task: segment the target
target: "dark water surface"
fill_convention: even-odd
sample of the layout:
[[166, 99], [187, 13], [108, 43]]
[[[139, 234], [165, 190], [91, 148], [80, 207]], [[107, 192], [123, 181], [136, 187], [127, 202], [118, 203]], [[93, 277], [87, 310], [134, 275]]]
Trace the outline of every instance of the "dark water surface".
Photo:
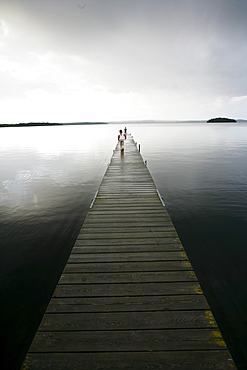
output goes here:
[[[98, 188], [116, 143], [117, 132], [123, 126], [112, 125], [49, 127], [7, 128], [1, 129], [0, 146], [0, 203], [1, 297], [1, 363], [8, 369], [18, 369], [26, 353], [68, 257], [86, 214], [92, 198]], [[148, 167], [162, 196], [220, 327], [239, 369], [247, 369], [247, 288], [247, 165], [246, 161], [247, 147], [247, 125], [210, 125], [199, 123], [146, 124], [128, 124], [128, 130], [140, 144], [143, 158], [148, 161]]]
[[144, 159], [148, 160], [148, 166], [158, 188], [164, 199], [169, 212], [188, 255], [230, 350], [239, 369], [247, 369], [247, 160], [247, 124], [235, 125], [218, 124], [212, 125], [192, 124], [175, 124], [157, 125], [150, 130], [149, 128], [132, 128], [135, 137], [142, 142], [141, 149]]
[[93, 127], [85, 126], [9, 128], [1, 129], [0, 146], [0, 195], [1, 205], [0, 209], [1, 293], [1, 325], [0, 362], [3, 369], [18, 369], [23, 359], [61, 273], [86, 215], [90, 204], [106, 169], [116, 142], [116, 128], [112, 129], [98, 125]]

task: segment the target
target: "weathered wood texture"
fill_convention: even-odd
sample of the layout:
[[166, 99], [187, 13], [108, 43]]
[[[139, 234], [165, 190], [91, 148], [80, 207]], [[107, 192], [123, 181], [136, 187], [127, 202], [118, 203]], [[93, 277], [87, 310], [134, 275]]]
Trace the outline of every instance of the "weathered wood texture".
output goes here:
[[226, 369], [235, 367], [188, 259], [166, 209], [161, 201], [151, 176], [132, 138], [128, 136], [125, 145], [125, 152], [121, 153], [117, 147], [89, 212], [37, 333], [24, 363], [23, 369], [80, 369], [85, 370], [108, 369], [127, 369], [131, 370], [146, 369]]

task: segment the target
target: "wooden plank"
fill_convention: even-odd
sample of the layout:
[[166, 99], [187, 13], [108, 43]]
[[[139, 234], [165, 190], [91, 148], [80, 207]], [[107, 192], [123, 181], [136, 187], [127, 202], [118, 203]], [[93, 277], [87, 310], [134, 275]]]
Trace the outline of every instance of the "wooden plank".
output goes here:
[[134, 252], [145, 252], [170, 251], [170, 252], [174, 251], [178, 251], [182, 250], [180, 245], [178, 244], [172, 243], [168, 243], [168, 244], [164, 246], [155, 245], [144, 244], [146, 245], [128, 245], [130, 244], [124, 245], [125, 244], [110, 246], [112, 245], [103, 245], [97, 246], [92, 243], [91, 246], [85, 246], [81, 240], [81, 243], [76, 243], [76, 244], [73, 249], [73, 253], [87, 253], [121, 253], [125, 252], [129, 253]]
[[[128, 236], [130, 234], [143, 233], [145, 236], [145, 233], [164, 232], [164, 233], [172, 231], [175, 232], [174, 226], [169, 224], [170, 225], [152, 226], [153, 225], [148, 226], [144, 226], [140, 225], [136, 226], [131, 226], [127, 227], [123, 233], [123, 234]], [[94, 227], [91, 226], [91, 224], [87, 224], [85, 228], [81, 231], [79, 235], [84, 235], [89, 233], [95, 235], [108, 233], [106, 234], [112, 233], [116, 233], [120, 235], [122, 234], [119, 230], [119, 224], [114, 226], [108, 224], [104, 227], [99, 227], [99, 225]]]
[[[129, 192], [124, 194], [124, 203], [131, 203], [134, 201], [141, 201], [144, 199], [151, 202], [153, 199], [157, 200], [157, 192], [153, 190], [154, 191], [150, 191], [148, 195], [146, 193], [142, 194], [138, 193], [133, 193], [133, 194]], [[118, 203], [122, 202], [123, 193], [101, 192], [97, 195], [96, 199], [100, 199], [109, 203], [110, 203], [111, 200], [116, 201], [118, 201]]]
[[[128, 236], [130, 234], [143, 232], [141, 233], [148, 232], [153, 232], [157, 231], [161, 232], [161, 231], [165, 232], [170, 231], [175, 231], [174, 225], [170, 224], [166, 225], [165, 223], [159, 225], [153, 224], [145, 225], [145, 226], [140, 224], [138, 225], [134, 225], [130, 223], [129, 227], [122, 231], [121, 232]], [[80, 233], [81, 234], [88, 233], [92, 234], [105, 233], [119, 233], [119, 229], [123, 230], [122, 229], [121, 227], [122, 223], [120, 222], [118, 223], [114, 223], [111, 225], [107, 224], [103, 224], [102, 226], [89, 223], [85, 224]]]
[[203, 295], [194, 294], [192, 295], [150, 296], [139, 296], [117, 297], [107, 297], [107, 305], [104, 298], [98, 297], [74, 297], [70, 298], [66, 297], [52, 298], [48, 307], [47, 313], [76, 312], [134, 312], [155, 311], [153, 310], [162, 311], [199, 310], [208, 310], [209, 307]]
[[126, 283], [147, 282], [151, 283], [156, 282], [177, 282], [194, 281], [195, 277], [194, 273], [186, 271], [156, 271], [152, 272], [148, 271], [149, 272], [115, 272], [101, 273], [97, 272], [93, 273], [63, 273], [60, 279], [60, 284], [77, 284], [88, 283], [86, 284], [103, 282], [106, 283]]
[[46, 370], [50, 368], [64, 370], [81, 369], [83, 363], [83, 370], [97, 370], [101, 369], [108, 370], [142, 370], [163, 369], [168, 370], [181, 369], [195, 370], [193, 369], [207, 370], [211, 369], [216, 370], [224, 370], [234, 368], [232, 360], [225, 351], [213, 350], [202, 351], [188, 350], [186, 351], [157, 351], [153, 352], [149, 351], [145, 352], [111, 352], [67, 353], [43, 353], [39, 355], [35, 353], [27, 357], [27, 363], [31, 364], [31, 369], [36, 370]]
[[[53, 296], [56, 297], [103, 297], [134, 296], [173, 295], [197, 294], [201, 292], [200, 285], [196, 282], [187, 282], [147, 283], [113, 284], [104, 284], [103, 282], [96, 284], [84, 284], [80, 285], [74, 284], [67, 284], [65, 285], [59, 284], [56, 289]], [[105, 302], [107, 305], [107, 300]]]
[[142, 212], [148, 213], [150, 210], [153, 214], [154, 210], [156, 214], [157, 210], [159, 212], [161, 212], [160, 208], [160, 204], [155, 205], [149, 204], [151, 205], [147, 204], [141, 205], [143, 204], [137, 205], [133, 205], [135, 204], [129, 205], [124, 205], [120, 207], [117, 205], [111, 205], [113, 206], [105, 205], [101, 205], [98, 203], [97, 202], [94, 206], [95, 211], [99, 210], [102, 212], [106, 211], [108, 212], [112, 210], [112, 211], [121, 212], [139, 213]]
[[208, 317], [211, 311], [191, 311], [174, 311], [152, 312], [129, 312], [125, 313], [121, 312], [107, 313], [79, 313], [51, 314], [46, 314], [43, 319], [39, 329], [40, 332], [67, 331], [97, 331], [136, 330], [143, 330], [184, 329], [213, 328], [217, 328], [215, 321], [209, 322]]
[[157, 238], [167, 238], [165, 237], [173, 238], [171, 237], [176, 238], [177, 236], [175, 230], [167, 231], [156, 231], [148, 230], [144, 232], [132, 231], [134, 232], [117, 232], [119, 233], [107, 232], [107, 231], [103, 234], [99, 232], [98, 234], [97, 232], [93, 233], [87, 232], [87, 230], [83, 231], [85, 232], [79, 234], [78, 236], [78, 240], [82, 240], [87, 239], [91, 240], [98, 239], [108, 239], [106, 240], [113, 239], [122, 239], [136, 238], [138, 239], [143, 238], [147, 239], [148, 238], [152, 239]]
[[116, 209], [111, 209], [111, 211], [109, 214], [109, 209], [103, 209], [97, 208], [99, 209], [94, 208], [93, 215], [99, 215], [101, 216], [108, 215], [108, 217], [111, 215], [115, 217], [116, 214], [116, 216], [129, 217], [140, 217], [140, 213], [142, 217], [152, 217], [152, 215], [156, 217], [158, 216], [162, 216], [164, 215], [164, 211], [159, 207], [155, 209], [145, 209], [145, 213], [140, 212], [140, 209], [132, 208], [126, 209], [114, 208]]
[[[93, 245], [97, 246], [101, 245], [101, 246], [105, 245], [109, 246], [114, 245], [120, 246], [125, 245], [136, 245], [134, 246], [147, 245], [159, 246], [161, 247], [170, 244], [176, 245], [180, 245], [181, 247], [181, 242], [177, 236], [173, 238], [169, 238], [145, 239], [141, 238], [137, 239], [133, 238], [123, 239], [114, 239], [108, 240], [108, 241], [104, 239], [100, 240], [99, 239], [95, 240], [79, 240], [78, 238], [75, 244], [77, 246], [88, 246]], [[164, 249], [165, 251], [165, 246]]]
[[222, 340], [213, 334], [211, 329], [196, 329], [190, 330], [188, 336], [188, 329], [166, 330], [146, 330], [124, 331], [96, 331], [44, 332], [38, 331], [36, 335], [36, 339], [31, 346], [30, 352], [89, 352], [97, 352], [108, 351], [106, 352], [123, 351], [161, 351], [165, 349], [174, 351], [197, 350], [217, 350], [226, 348], [221, 346]]
[[134, 217], [133, 221], [132, 221], [128, 218], [127, 217], [123, 219], [122, 217], [114, 217], [114, 220], [112, 220], [112, 217], [108, 216], [109, 217], [104, 217], [104, 219], [102, 219], [102, 217], [93, 216], [95, 217], [87, 218], [85, 222], [84, 221], [84, 226], [91, 225], [97, 225], [100, 227], [104, 227], [108, 225], [108, 224], [112, 224], [112, 227], [116, 227], [118, 224], [118, 228], [120, 221], [123, 225], [124, 229], [127, 227], [132, 226], [137, 226], [141, 225], [145, 227], [147, 226], [154, 225], [159, 225], [157, 226], [164, 225], [165, 222], [169, 225], [173, 225], [169, 219], [164, 217], [156, 217], [152, 216], [148, 217], [147, 216], [140, 218]]
[[122, 199], [117, 197], [103, 198], [103, 196], [99, 195], [98, 195], [96, 199], [100, 201], [99, 202], [100, 206], [105, 205], [110, 206], [108, 207], [114, 206], [121, 207], [138, 206], [143, 205], [141, 206], [148, 205], [146, 206], [153, 205], [160, 205], [160, 199], [156, 196], [158, 195], [150, 196], [152, 195], [139, 197], [137, 196], [131, 198], [127, 197], [125, 197], [122, 205]]
[[91, 263], [67, 263], [63, 273], [75, 273], [73, 272], [82, 273], [97, 273], [102, 272], [100, 273], [112, 272], [110, 273], [125, 271], [125, 272], [132, 271], [130, 272], [137, 271], [143, 272], [147, 271], [149, 272], [162, 271], [183, 271], [187, 270], [192, 271], [192, 267], [188, 261], [184, 262], [185, 261], [160, 261], [148, 262], [144, 261], [140, 262], [131, 262], [127, 262], [103, 263], [104, 262], [99, 263], [95, 262]]
[[131, 253], [99, 253], [85, 254], [81, 253], [81, 254], [72, 253], [69, 258], [68, 262], [70, 263], [103, 262], [112, 262], [131, 261], [129, 262], [136, 261], [134, 262], [141, 261], [157, 261], [164, 260], [162, 261], [176, 260], [180, 261], [187, 260], [187, 256], [183, 255], [179, 252], [154, 252], [150, 253], [140, 252], [135, 252]]

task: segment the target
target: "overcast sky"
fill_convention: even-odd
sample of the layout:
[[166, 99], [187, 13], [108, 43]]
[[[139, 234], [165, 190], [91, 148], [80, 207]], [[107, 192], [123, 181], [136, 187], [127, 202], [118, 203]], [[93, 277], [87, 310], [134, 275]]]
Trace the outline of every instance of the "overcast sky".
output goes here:
[[206, 119], [217, 116], [223, 116], [237, 118], [247, 118], [247, 0], [0, 0], [0, 123], [12, 123], [36, 121], [62, 122], [83, 121], [106, 121], [140, 119], [162, 119], [166, 120], [187, 119]]

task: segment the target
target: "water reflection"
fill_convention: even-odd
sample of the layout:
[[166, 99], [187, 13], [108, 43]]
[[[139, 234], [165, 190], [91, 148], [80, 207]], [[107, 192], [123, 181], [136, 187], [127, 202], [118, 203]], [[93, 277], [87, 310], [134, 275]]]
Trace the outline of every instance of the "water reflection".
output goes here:
[[18, 369], [25, 355], [45, 309], [73, 245], [86, 214], [92, 198], [106, 169], [111, 153], [116, 141], [114, 129], [97, 126], [93, 127], [84, 126], [74, 127], [61, 127], [9, 128], [1, 130], [0, 145], [1, 166], [0, 177], [0, 192], [1, 206], [0, 210], [1, 270], [1, 298], [3, 313], [1, 317], [1, 336], [0, 340], [1, 360], [2, 367], [8, 369]]
[[143, 158], [148, 159], [148, 165], [156, 184], [162, 195], [205, 293], [239, 369], [247, 369], [247, 344], [246, 333], [247, 329], [246, 320], [247, 298], [246, 291], [247, 271], [246, 267], [247, 253], [246, 245], [247, 235], [247, 164], [245, 159], [247, 154], [247, 127], [243, 125], [225, 126], [191, 125], [184, 125], [158, 127], [152, 130], [136, 127], [132, 129], [134, 136], [139, 138], [142, 143]]
[[[98, 187], [117, 142], [117, 135], [122, 125], [84, 126], [18, 128], [2, 129], [0, 140], [0, 186], [1, 294], [3, 305], [1, 340], [1, 360], [6, 368], [13, 368], [21, 362], [37, 327], [72, 247], [92, 199]], [[247, 307], [246, 285], [247, 273], [246, 265], [247, 255], [246, 245], [247, 235], [247, 163], [245, 159], [247, 154], [247, 127], [243, 125], [223, 126], [189, 124], [135, 124], [128, 124], [128, 130], [141, 145], [141, 153], [166, 204], [184, 245], [225, 336], [240, 365], [247, 367], [246, 352], [247, 348], [245, 314]], [[127, 145], [126, 153], [118, 152], [122, 161], [128, 160]]]

